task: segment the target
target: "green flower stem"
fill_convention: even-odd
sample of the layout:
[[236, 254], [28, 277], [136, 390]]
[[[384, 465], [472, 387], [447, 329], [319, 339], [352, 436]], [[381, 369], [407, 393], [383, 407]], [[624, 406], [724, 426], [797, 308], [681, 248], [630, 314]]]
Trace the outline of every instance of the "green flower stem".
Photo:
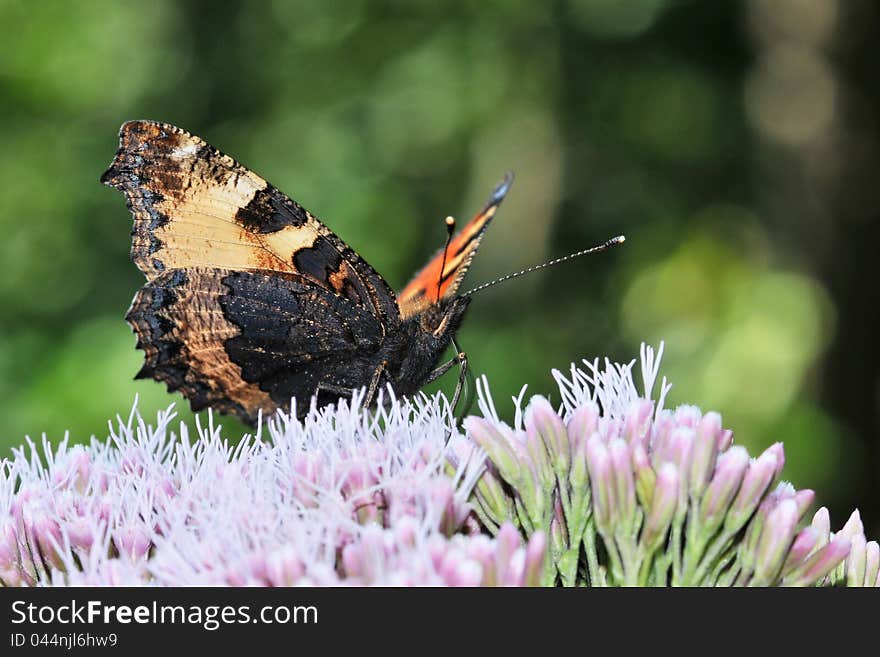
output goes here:
[[683, 566], [682, 571], [683, 585], [688, 586], [693, 585], [693, 581], [689, 576], [692, 572], [696, 570], [696, 566], [705, 547], [705, 538], [702, 534], [698, 517], [698, 513], [694, 508], [698, 506], [696, 502], [692, 497], [688, 508], [686, 525], [685, 552], [683, 556]]
[[677, 512], [672, 528], [671, 554], [672, 576], [672, 586], [682, 586], [682, 579], [682, 527], [684, 514]]
[[558, 569], [554, 559], [548, 554], [546, 554], [541, 575], [541, 587], [554, 587], [556, 584]]
[[736, 534], [735, 531], [724, 530], [712, 542], [708, 550], [696, 569], [694, 576], [694, 581], [699, 582], [705, 575], [707, 570], [714, 564], [718, 562], [719, 556], [725, 549], [729, 547]]
[[710, 586], [717, 586], [725, 571], [725, 569], [728, 569], [735, 558], [737, 550], [729, 548], [717, 559], [716, 564], [706, 583]]
[[636, 509], [635, 514], [631, 522], [615, 532], [615, 542], [622, 559], [624, 576], [624, 582], [626, 586], [637, 586], [639, 579], [639, 568], [643, 555], [643, 551], [636, 538], [644, 517], [640, 510]]
[[482, 509], [486, 516], [490, 518], [493, 525], [497, 528], [507, 520], [515, 520], [512, 516], [509, 502], [502, 494], [493, 494], [498, 492], [492, 490], [492, 486], [488, 485], [485, 479], [481, 478], [478, 482], [473, 493], [479, 503], [474, 506]]
[[564, 557], [570, 550], [567, 540], [560, 532], [552, 532], [551, 528], [549, 526], [544, 530], [546, 535], [550, 537], [550, 553], [551, 557], [550, 561], [561, 573], [561, 565]]
[[631, 538], [618, 543], [618, 548], [622, 555], [624, 575], [623, 584], [626, 586], [637, 586], [639, 578], [639, 565], [641, 561], [641, 556], [639, 547]]
[[[483, 503], [472, 504], [472, 507], [477, 516], [481, 525], [485, 527], [493, 536], [497, 534], [500, 527], [492, 518], [490, 518], [486, 512]], [[509, 518], [516, 526], [516, 518]], [[519, 529], [518, 524], [517, 527]]]
[[580, 557], [580, 545], [576, 548], [571, 548], [564, 553], [559, 560], [557, 566], [563, 587], [572, 587], [576, 585], [577, 569]]
[[535, 528], [520, 498], [518, 497], [514, 499], [516, 513], [521, 529], [525, 532], [527, 536], [531, 536], [534, 532]]
[[600, 532], [609, 557], [610, 564], [610, 572], [614, 582], [618, 584], [624, 580], [624, 571], [622, 558], [612, 534]]
[[591, 586], [607, 586], [603, 571], [600, 569], [596, 547], [596, 533], [594, 520], [591, 515], [583, 535], [583, 542], [586, 555]]
[[734, 561], [734, 565], [726, 572], [722, 573], [719, 577], [717, 581], [716, 586], [723, 587], [730, 587], [736, 578], [739, 572], [739, 570]]
[[653, 557], [655, 550], [645, 549], [644, 546], [640, 546], [640, 560], [641, 562], [638, 575], [637, 586], [642, 587], [648, 587], [652, 568], [655, 565]]
[[668, 552], [658, 554], [654, 559], [654, 586], [666, 586], [669, 579], [669, 572], [671, 565], [672, 559]]
[[569, 509], [564, 511], [566, 515], [566, 522], [569, 532], [569, 542], [570, 546], [574, 547], [578, 546], [586, 530], [592, 519], [591, 493], [588, 488], [581, 492], [577, 493], [569, 504]]
[[588, 559], [588, 567], [592, 579], [597, 569], [598, 561], [595, 552], [595, 543], [592, 547], [592, 555], [595, 565], [589, 563], [591, 553], [586, 544], [586, 535], [592, 519], [591, 496], [588, 488], [584, 491], [577, 491], [573, 496], [569, 496], [567, 487], [560, 486], [560, 490], [563, 494], [561, 498], [568, 532], [570, 549], [560, 566], [560, 573], [564, 584], [569, 577], [572, 583], [568, 585], [574, 585], [577, 574], [577, 569], [580, 556], [580, 545], [583, 540]]
[[665, 554], [658, 552], [660, 547], [663, 543], [662, 542], [653, 546], [647, 546], [642, 543], [638, 544], [638, 554], [639, 570], [637, 580], [637, 586], [641, 587], [654, 586], [665, 586], [669, 565], [669, 561]]

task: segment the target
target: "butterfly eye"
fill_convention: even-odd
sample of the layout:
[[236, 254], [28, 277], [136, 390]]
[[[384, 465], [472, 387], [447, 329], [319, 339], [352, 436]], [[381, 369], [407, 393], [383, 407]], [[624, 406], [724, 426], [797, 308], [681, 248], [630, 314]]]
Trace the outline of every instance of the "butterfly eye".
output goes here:
[[424, 331], [430, 333], [435, 333], [439, 328], [442, 322], [443, 317], [438, 305], [432, 305], [425, 310], [421, 315], [421, 326]]

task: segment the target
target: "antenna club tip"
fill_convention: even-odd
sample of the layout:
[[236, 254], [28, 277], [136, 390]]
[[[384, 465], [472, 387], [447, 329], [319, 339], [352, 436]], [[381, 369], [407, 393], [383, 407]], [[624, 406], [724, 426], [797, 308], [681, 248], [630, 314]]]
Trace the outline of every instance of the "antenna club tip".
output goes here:
[[455, 221], [454, 217], [448, 215], [445, 219], [445, 223], [447, 227], [451, 228], [455, 226], [456, 221]]
[[626, 239], [625, 235], [620, 235], [616, 237], [613, 241], [619, 244], [625, 243]]

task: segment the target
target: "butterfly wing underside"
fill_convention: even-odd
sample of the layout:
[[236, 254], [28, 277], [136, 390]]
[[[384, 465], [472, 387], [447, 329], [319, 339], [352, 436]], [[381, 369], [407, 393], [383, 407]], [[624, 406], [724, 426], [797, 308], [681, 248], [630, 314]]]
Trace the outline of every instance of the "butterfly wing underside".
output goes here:
[[170, 269], [210, 267], [238, 270], [261, 270], [298, 274], [369, 309], [386, 324], [394, 324], [398, 315], [395, 294], [375, 270], [313, 215], [256, 174], [197, 137], [175, 126], [151, 121], [129, 121], [120, 128], [120, 147], [101, 181], [124, 192], [133, 220], [131, 258], [149, 281]]

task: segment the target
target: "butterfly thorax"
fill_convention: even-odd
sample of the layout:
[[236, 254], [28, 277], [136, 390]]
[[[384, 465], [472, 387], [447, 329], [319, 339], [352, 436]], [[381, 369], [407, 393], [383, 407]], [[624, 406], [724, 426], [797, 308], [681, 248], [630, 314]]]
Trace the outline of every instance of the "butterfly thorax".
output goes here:
[[410, 394], [420, 388], [437, 365], [458, 330], [470, 301], [469, 297], [459, 296], [433, 304], [424, 310], [403, 320], [398, 333], [387, 338], [388, 367], [394, 389], [399, 394]]

